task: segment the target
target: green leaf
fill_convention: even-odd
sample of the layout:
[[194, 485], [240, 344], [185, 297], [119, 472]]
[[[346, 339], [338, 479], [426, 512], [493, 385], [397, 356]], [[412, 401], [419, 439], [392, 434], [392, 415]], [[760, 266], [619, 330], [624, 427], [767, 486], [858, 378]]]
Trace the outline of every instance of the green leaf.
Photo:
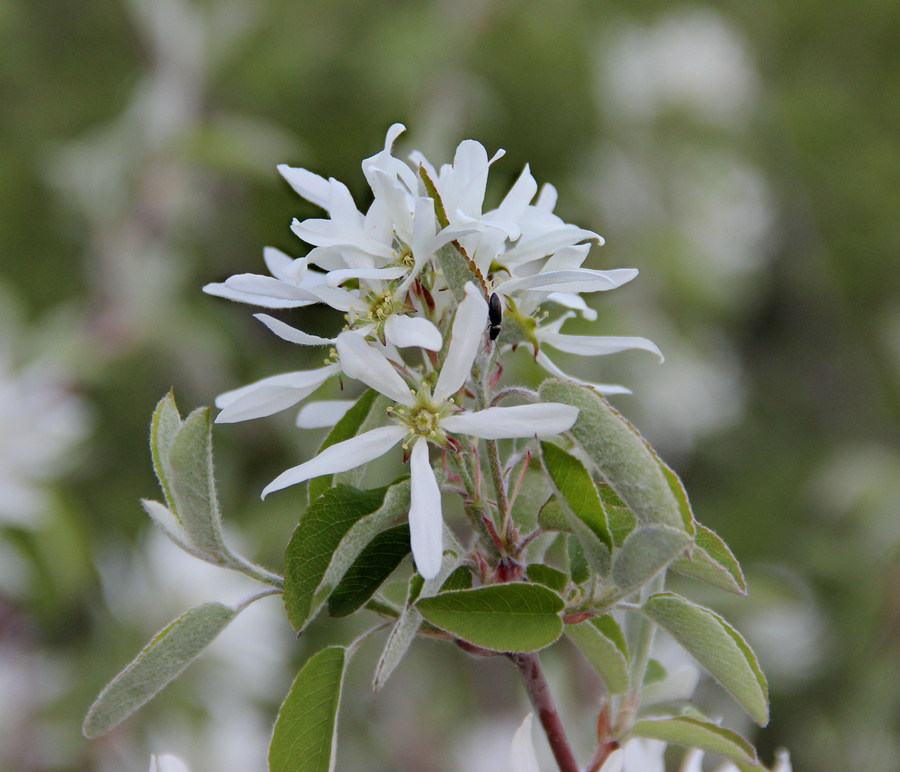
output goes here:
[[178, 676], [206, 647], [237, 614], [236, 610], [218, 603], [207, 603], [190, 610], [169, 624], [152, 639], [128, 666], [107, 685], [90, 708], [83, 724], [83, 733], [88, 738], [98, 737], [109, 731], [141, 707]]
[[565, 605], [561, 597], [542, 585], [525, 583], [508, 583], [461, 591], [444, 593], [419, 600], [416, 605], [423, 617], [437, 627], [477, 646], [496, 651], [509, 652], [532, 652], [548, 646], [559, 638], [564, 628], [560, 614]]
[[286, 551], [285, 568], [284, 600], [289, 619], [300, 633], [311, 621], [347, 571], [369, 542], [380, 532], [405, 517], [409, 507], [409, 484], [408, 479], [392, 486], [366, 491], [342, 485], [329, 489], [312, 503], [294, 531]]
[[[330, 446], [355, 436], [369, 413], [378, 394], [375, 390], [370, 389], [365, 392], [342, 418], [337, 422], [320, 447], [318, 453]], [[309, 480], [309, 500], [311, 504], [332, 486], [333, 475], [326, 475]]]
[[635, 428], [627, 421], [600, 395], [588, 387], [549, 378], [540, 386], [540, 396], [543, 401], [571, 404], [579, 408], [579, 416], [570, 431], [595, 464], [606, 481], [635, 514], [641, 524], [657, 524], [681, 529], [685, 527], [681, 508], [655, 455]]
[[741, 635], [715, 612], [690, 602], [674, 593], [660, 593], [650, 597], [642, 607], [643, 613], [664, 628], [677, 641], [730, 692], [759, 725], [764, 726], [768, 721], [768, 693], [766, 681], [755, 655]]
[[547, 565], [538, 563], [528, 565], [526, 569], [526, 575], [530, 581], [543, 585], [558, 593], [563, 593], [568, 585], [568, 578], [565, 573], [557, 569]]
[[612, 549], [612, 540], [605, 511], [594, 483], [581, 461], [550, 442], [541, 442], [541, 451], [545, 468], [565, 501], [573, 513], [605, 544], [608, 549]]
[[646, 445], [656, 459], [665, 478], [679, 506], [685, 530], [693, 536], [696, 532], [696, 523], [688, 495], [683, 483], [678, 475], [663, 461], [652, 447]]
[[624, 635], [615, 620], [610, 615], [602, 615], [574, 625], [566, 625], [566, 634], [603, 679], [610, 694], [625, 694], [630, 687], [629, 660]]
[[587, 524], [574, 514], [569, 506], [561, 502], [557, 496], [553, 496], [544, 504], [539, 513], [539, 522], [543, 528], [564, 531], [572, 534], [572, 539], [577, 540], [581, 551], [580, 556], [585, 559], [591, 571], [599, 576], [606, 576], [610, 569], [610, 554], [608, 548]]
[[197, 409], [190, 414], [172, 439], [169, 450], [170, 482], [173, 499], [173, 510], [182, 524], [192, 543], [200, 552], [217, 557], [226, 563], [228, 552], [223, 540], [214, 476], [211, 433], [212, 429], [211, 409], [207, 407]]
[[347, 616], [362, 607], [397, 567], [410, 551], [409, 524], [403, 523], [378, 534], [366, 546], [344, 575], [328, 600], [329, 614], [335, 617]]
[[673, 562], [672, 569], [682, 574], [705, 581], [720, 588], [741, 595], [747, 595], [747, 588], [740, 565], [727, 545], [716, 533], [698, 523], [695, 544], [688, 555], [680, 556]]
[[644, 720], [637, 722], [631, 729], [630, 736], [655, 739], [670, 743], [699, 749], [724, 756], [738, 765], [754, 767], [758, 765], [756, 751], [744, 738], [732, 731], [710, 722], [688, 717], [674, 717], [676, 718]]
[[444, 526], [445, 542], [451, 549], [445, 550], [439, 574], [426, 582], [419, 574], [413, 574], [408, 583], [406, 601], [404, 609], [392, 628], [384, 649], [376, 666], [373, 682], [373, 690], [378, 691], [383, 685], [406, 654], [422, 622], [422, 616], [414, 604], [418, 598], [433, 596], [457, 570], [458, 556], [461, 550], [448, 528]]
[[171, 470], [169, 464], [169, 453], [174, 437], [182, 424], [182, 422], [171, 390], [157, 405], [154, 411], [151, 422], [150, 443], [153, 466], [169, 508], [173, 507], [173, 496], [168, 482], [171, 477]]
[[621, 548], [614, 553], [612, 569], [610, 576], [620, 591], [619, 597], [627, 595], [642, 586], [685, 550], [690, 543], [690, 536], [681, 530], [660, 526], [643, 526], [636, 529], [627, 537]]
[[279, 710], [268, 755], [269, 772], [333, 772], [336, 752], [337, 718], [347, 657], [344, 647], [333, 646], [324, 649], [311, 657], [299, 672]]
[[472, 585], [472, 572], [465, 566], [459, 566], [450, 574], [445, 582], [441, 585], [440, 590], [442, 592], [471, 589]]
[[567, 556], [569, 568], [569, 572], [573, 582], [579, 585], [587, 581], [590, 577], [590, 568], [581, 543], [575, 535], [569, 534], [566, 538]]

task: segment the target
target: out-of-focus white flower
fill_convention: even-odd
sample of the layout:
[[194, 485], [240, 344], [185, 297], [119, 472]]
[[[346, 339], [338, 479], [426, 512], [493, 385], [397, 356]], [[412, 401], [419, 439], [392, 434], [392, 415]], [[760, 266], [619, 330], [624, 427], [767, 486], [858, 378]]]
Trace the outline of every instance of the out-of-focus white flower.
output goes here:
[[[49, 504], [44, 486], [65, 472], [74, 460], [70, 452], [83, 439], [88, 427], [88, 413], [83, 401], [71, 392], [67, 379], [60, 369], [48, 361], [36, 361], [21, 369], [16, 369], [11, 360], [11, 342], [0, 339], [0, 523], [26, 527], [39, 526]], [[0, 336], [6, 336], [7, 331], [0, 329]]]
[[159, 755], [155, 755], [151, 757], [149, 772], [190, 772], [189, 767], [176, 757], [168, 754]]
[[378, 458], [402, 441], [410, 451], [411, 501], [409, 516], [412, 551], [417, 568], [424, 578], [433, 578], [441, 568], [443, 529], [440, 492], [429, 458], [428, 443], [447, 448], [451, 443], [446, 433], [492, 439], [540, 436], [559, 433], [571, 427], [577, 416], [577, 408], [557, 403], [541, 403], [470, 411], [460, 408], [453, 398], [469, 378], [476, 355], [482, 346], [487, 323], [488, 307], [478, 291], [470, 282], [466, 287], [466, 297], [458, 308], [446, 357], [433, 389], [421, 378], [414, 391], [385, 356], [356, 333], [346, 332], [338, 336], [337, 347], [344, 372], [392, 399], [397, 405], [389, 410], [393, 424], [374, 429], [329, 447], [312, 459], [282, 473], [264, 489], [262, 496], [315, 477], [349, 470]]
[[[704, 756], [704, 751], [697, 749], [690, 749], [686, 752], [678, 772], [702, 772], [702, 763]], [[776, 758], [770, 772], [792, 772], [792, 768], [788, 751], [784, 749], [778, 749], [776, 752]], [[731, 762], [727, 761], [716, 767], [714, 772], [739, 772], [739, 768]]]
[[529, 713], [517, 730], [512, 741], [510, 751], [510, 772], [540, 772], [537, 758], [532, 741], [532, 732], [533, 714]]

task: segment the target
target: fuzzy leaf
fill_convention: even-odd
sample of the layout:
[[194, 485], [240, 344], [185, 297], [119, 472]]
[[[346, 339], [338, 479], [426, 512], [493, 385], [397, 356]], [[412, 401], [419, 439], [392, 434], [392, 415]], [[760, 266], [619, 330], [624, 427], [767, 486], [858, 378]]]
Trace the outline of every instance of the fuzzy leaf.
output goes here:
[[172, 392], [170, 391], [156, 406], [151, 420], [150, 443], [153, 466], [169, 507], [173, 507], [173, 498], [170, 486], [168, 481], [171, 477], [171, 469], [169, 465], [169, 452], [174, 438], [182, 423]]
[[450, 549], [444, 553], [441, 569], [437, 576], [425, 582], [419, 574], [413, 574], [408, 583], [406, 604], [403, 611], [392, 628], [384, 649], [377, 664], [373, 681], [373, 690], [378, 691], [383, 685], [406, 654], [422, 622], [422, 616], [413, 603], [421, 597], [429, 597], [435, 594], [457, 570], [458, 556], [462, 551], [445, 526], [445, 542], [449, 543]]
[[186, 419], [171, 441], [168, 458], [171, 471], [170, 482], [174, 505], [172, 509], [182, 524], [192, 543], [199, 551], [225, 560], [228, 553], [223, 540], [214, 477], [211, 433], [212, 429], [211, 410], [207, 407], [195, 410]]
[[624, 635], [615, 620], [609, 614], [587, 620], [578, 624], [566, 626], [566, 634], [587, 659], [603, 679], [610, 694], [625, 694], [630, 687], [629, 660]]
[[586, 523], [575, 514], [567, 504], [561, 502], [557, 496], [553, 496], [541, 508], [538, 519], [541, 526], [548, 529], [564, 531], [570, 533], [572, 539], [576, 540], [581, 550], [580, 556], [586, 560], [590, 570], [595, 574], [602, 577], [608, 575], [610, 568], [610, 555], [608, 547]]
[[404, 523], [377, 534], [365, 547], [344, 575], [328, 600], [329, 614], [335, 617], [347, 616], [363, 606], [410, 552], [409, 524]]
[[755, 749], [741, 736], [716, 724], [690, 717], [674, 717], [676, 718], [643, 720], [636, 723], [630, 732], [631, 736], [656, 739], [669, 743], [700, 749], [704, 751], [721, 755], [741, 766], [756, 767], [758, 763]]
[[541, 450], [545, 468], [565, 501], [573, 513], [605, 544], [608, 549], [612, 549], [612, 540], [606, 515], [597, 490], [592, 479], [581, 462], [554, 444], [547, 442], [541, 442]]
[[333, 772], [336, 750], [337, 718], [347, 657], [344, 647], [333, 646], [324, 649], [311, 657], [299, 672], [279, 710], [268, 755], [269, 772]]
[[568, 585], [568, 578], [565, 573], [548, 565], [537, 563], [529, 565], [526, 570], [526, 574], [529, 580], [545, 586], [558, 593], [563, 593]]
[[646, 583], [687, 548], [690, 543], [690, 536], [683, 531], [663, 526], [643, 526], [636, 529], [626, 538], [621, 548], [614, 553], [612, 569], [610, 576], [621, 592], [620, 597], [629, 594]]
[[[369, 389], [364, 393], [343, 417], [337, 422], [320, 447], [319, 452], [332, 445], [351, 438], [356, 435], [369, 413], [378, 394], [375, 390]], [[309, 480], [309, 499], [311, 503], [331, 487], [334, 475], [326, 475]]]
[[549, 378], [539, 387], [542, 401], [565, 403], [579, 407], [579, 416], [570, 431], [591, 458], [606, 481], [635, 514], [639, 522], [646, 525], [652, 524], [684, 529], [685, 523], [681, 508], [655, 455], [635, 428], [627, 421], [600, 395], [588, 387]]
[[172, 622], [154, 636], [130, 664], [105, 687], [88, 711], [83, 726], [83, 734], [89, 738], [99, 737], [112, 729], [141, 707], [178, 676], [211, 642], [234, 617], [238, 611], [218, 603], [207, 603], [190, 610]]
[[642, 607], [643, 613], [664, 628], [677, 641], [730, 692], [759, 725], [764, 726], [768, 721], [768, 693], [766, 681], [755, 655], [741, 635], [715, 612], [690, 602], [674, 593], [660, 593], [650, 597]]
[[366, 491], [342, 485], [329, 489], [312, 503], [293, 532], [285, 557], [284, 600], [289, 619], [300, 633], [318, 612], [325, 601], [366, 546], [381, 530], [394, 525], [409, 511], [409, 482], [404, 481], [392, 486]]
[[682, 574], [705, 581], [720, 588], [741, 595], [747, 595], [747, 588], [740, 565], [727, 545], [716, 533], [698, 523], [695, 544], [689, 555], [680, 556], [672, 563], [672, 569]]
[[562, 633], [563, 625], [560, 613], [565, 606], [561, 597], [542, 585], [525, 583], [511, 583], [485, 586], [470, 590], [444, 593], [419, 600], [416, 606], [424, 618], [436, 626], [472, 644], [496, 651], [509, 652], [529, 652], [538, 650], [555, 642]]

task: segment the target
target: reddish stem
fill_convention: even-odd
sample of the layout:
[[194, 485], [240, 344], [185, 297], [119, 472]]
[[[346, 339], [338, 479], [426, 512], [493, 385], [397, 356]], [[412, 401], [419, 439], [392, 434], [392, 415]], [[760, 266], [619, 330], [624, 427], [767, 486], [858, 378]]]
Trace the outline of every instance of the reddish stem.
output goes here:
[[529, 698], [541, 722], [560, 772], [579, 772], [578, 765], [573, 754], [554, 703], [537, 654], [533, 653], [513, 653], [506, 655], [517, 667], [522, 675]]

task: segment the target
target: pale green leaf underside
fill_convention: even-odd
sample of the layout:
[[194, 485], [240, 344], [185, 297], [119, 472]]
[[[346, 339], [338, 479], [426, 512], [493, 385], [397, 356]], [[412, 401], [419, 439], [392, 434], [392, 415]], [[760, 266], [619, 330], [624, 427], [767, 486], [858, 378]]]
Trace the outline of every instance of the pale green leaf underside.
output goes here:
[[347, 656], [345, 648], [334, 646], [325, 649], [312, 656], [298, 674], [278, 712], [268, 756], [269, 772], [333, 772], [336, 751], [337, 717]]
[[613, 618], [607, 615], [572, 625], [567, 625], [565, 629], [567, 635], [603, 679], [607, 689], [612, 694], [624, 694], [630, 688], [629, 662], [623, 634]]
[[724, 541], [713, 531], [697, 523], [695, 544], [689, 558], [687, 555], [678, 558], [672, 565], [673, 570], [685, 575], [707, 582], [722, 589], [742, 595], [747, 595], [746, 585], [740, 565]]
[[83, 725], [85, 737], [92, 738], [105, 734], [141, 707], [178, 676], [209, 644], [236, 615], [236, 610], [218, 603], [207, 603], [190, 610], [175, 620], [156, 635], [127, 667], [106, 686], [89, 710]]
[[565, 403], [579, 407], [579, 416], [570, 431], [594, 463], [605, 480], [634, 513], [641, 524], [658, 524], [680, 529], [685, 529], [685, 520], [681, 508], [654, 454], [641, 436], [602, 396], [585, 386], [549, 378], [539, 387], [542, 401]]
[[735, 697], [757, 724], [764, 726], [768, 721], [768, 693], [766, 681], [755, 655], [746, 642], [734, 628], [713, 611], [692, 603], [673, 593], [660, 593], [649, 598], [643, 606], [642, 611], [666, 630]]
[[669, 743], [695, 748], [721, 755], [740, 765], [753, 767], [758, 765], [755, 749], [743, 738], [732, 731], [712, 723], [689, 717], [678, 717], [669, 719], [653, 720], [645, 720], [637, 722], [630, 732], [632, 736], [656, 739]]

